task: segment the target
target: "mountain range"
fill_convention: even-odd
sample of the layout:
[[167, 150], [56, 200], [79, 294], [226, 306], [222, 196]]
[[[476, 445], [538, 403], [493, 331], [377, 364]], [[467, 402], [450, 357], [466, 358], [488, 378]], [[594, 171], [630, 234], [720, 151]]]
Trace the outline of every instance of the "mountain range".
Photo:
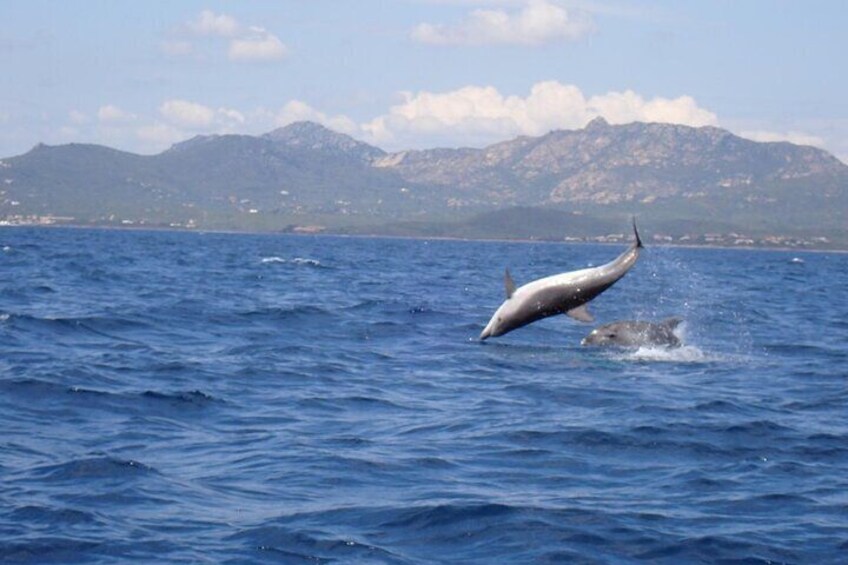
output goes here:
[[650, 123], [611, 125], [599, 117], [580, 130], [557, 130], [538, 137], [525, 136], [482, 148], [412, 150], [391, 153], [310, 122], [298, 122], [262, 135], [210, 135], [194, 137], [155, 155], [140, 155], [91, 144], [39, 145], [23, 155], [0, 159], [0, 220], [6, 223], [64, 222], [82, 225], [164, 226], [222, 229], [326, 231], [356, 233], [482, 237], [601, 237], [614, 231], [625, 232], [629, 215], [640, 217], [640, 223], [669, 241], [690, 241], [722, 233], [741, 241], [769, 238], [799, 238], [838, 247], [848, 246], [848, 167], [824, 150], [784, 142], [760, 144], [719, 128]]

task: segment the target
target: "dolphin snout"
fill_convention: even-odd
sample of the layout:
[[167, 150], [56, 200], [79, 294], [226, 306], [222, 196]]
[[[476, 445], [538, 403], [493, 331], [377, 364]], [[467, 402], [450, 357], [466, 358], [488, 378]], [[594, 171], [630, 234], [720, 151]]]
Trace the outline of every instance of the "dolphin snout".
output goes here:
[[479, 337], [479, 340], [482, 341], [490, 337], [498, 335], [495, 331], [497, 324], [497, 314], [491, 318], [482, 331]]
[[493, 317], [485, 327], [478, 338], [482, 341], [490, 337], [495, 337], [500, 335], [496, 330], [497, 326], [496, 317]]

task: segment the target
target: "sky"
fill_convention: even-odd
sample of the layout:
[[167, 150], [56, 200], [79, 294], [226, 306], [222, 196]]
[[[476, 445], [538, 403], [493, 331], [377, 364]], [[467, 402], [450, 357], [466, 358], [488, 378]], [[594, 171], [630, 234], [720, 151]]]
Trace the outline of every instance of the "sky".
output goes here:
[[541, 135], [555, 129], [578, 129], [599, 115], [611, 123], [642, 121], [720, 127], [756, 141], [786, 141], [817, 146], [848, 162], [848, 4], [841, 1], [723, 0], [652, 1], [598, 0], [179, 0], [0, 0], [0, 158], [24, 153], [37, 144], [94, 143], [150, 155], [198, 134], [261, 134], [296, 121], [311, 120], [389, 151], [438, 147], [479, 147], [525, 135]]

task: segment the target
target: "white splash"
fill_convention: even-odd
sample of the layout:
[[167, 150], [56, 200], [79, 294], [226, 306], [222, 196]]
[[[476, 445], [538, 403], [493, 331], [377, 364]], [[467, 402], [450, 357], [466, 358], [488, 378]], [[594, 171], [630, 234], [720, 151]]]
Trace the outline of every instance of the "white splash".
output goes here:
[[315, 259], [308, 258], [296, 257], [289, 259], [277, 256], [261, 257], [261, 264], [284, 264], [303, 265], [316, 267], [321, 266], [321, 262]]
[[321, 264], [319, 260], [313, 259], [296, 257], [290, 261], [294, 264], [299, 265], [320, 266]]
[[709, 355], [699, 348], [692, 345], [687, 345], [675, 348], [659, 347], [640, 347], [637, 349], [623, 352], [617, 357], [622, 360], [661, 362], [686, 363], [698, 363], [715, 361], [715, 358]]

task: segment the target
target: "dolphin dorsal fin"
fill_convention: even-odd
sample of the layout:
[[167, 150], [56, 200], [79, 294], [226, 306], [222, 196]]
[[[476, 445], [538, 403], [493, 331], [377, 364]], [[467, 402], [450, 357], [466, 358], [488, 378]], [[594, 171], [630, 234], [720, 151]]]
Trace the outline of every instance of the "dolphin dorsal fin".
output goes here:
[[675, 316], [676, 317], [671, 317], [666, 319], [661, 322], [661, 325], [665, 326], [673, 330], [679, 325], [683, 322], [683, 319]]
[[635, 239], [634, 246], [637, 248], [642, 248], [644, 247], [641, 240], [636, 224], [635, 216], [633, 216], [632, 219], [633, 228]]
[[581, 305], [566, 312], [566, 315], [576, 320], [584, 322], [590, 322], [594, 321], [594, 316], [588, 311], [588, 307], [585, 303]]
[[514, 293], [516, 289], [516, 285], [512, 278], [508, 269], [509, 268], [505, 269], [504, 280], [506, 297], [507, 299], [511, 298]]

